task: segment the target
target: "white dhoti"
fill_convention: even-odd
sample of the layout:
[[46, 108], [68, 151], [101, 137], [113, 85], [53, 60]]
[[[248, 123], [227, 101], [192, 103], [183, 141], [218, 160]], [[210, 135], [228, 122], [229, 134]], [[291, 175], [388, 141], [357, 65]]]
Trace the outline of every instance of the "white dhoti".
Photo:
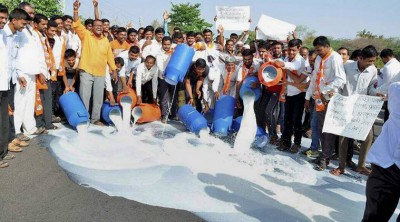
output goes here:
[[22, 89], [19, 82], [16, 83], [14, 98], [14, 104], [15, 108], [14, 113], [14, 119], [15, 133], [17, 134], [22, 133], [21, 126], [22, 126], [25, 133], [29, 134], [33, 134], [37, 130], [36, 125], [35, 115], [36, 81], [36, 75], [25, 75], [25, 79], [27, 83], [26, 87]]

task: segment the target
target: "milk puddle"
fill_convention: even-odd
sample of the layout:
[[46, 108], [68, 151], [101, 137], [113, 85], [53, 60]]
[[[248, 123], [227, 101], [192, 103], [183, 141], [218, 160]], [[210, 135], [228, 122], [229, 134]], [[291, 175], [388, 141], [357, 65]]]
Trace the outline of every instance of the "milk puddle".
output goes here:
[[[76, 183], [94, 188], [111, 196], [120, 196], [146, 204], [190, 211], [208, 221], [360, 221], [365, 203], [359, 200], [360, 195], [364, 195], [365, 182], [359, 183], [345, 177], [334, 177], [325, 172], [317, 172], [312, 169], [312, 165], [297, 155], [282, 153], [268, 146], [266, 154], [262, 154], [251, 149], [243, 153], [238, 152], [229, 144], [210, 135], [206, 131], [200, 132], [200, 138], [193, 134], [187, 132], [186, 128], [180, 123], [161, 124], [160, 122], [153, 122], [125, 130], [126, 133], [115, 133], [114, 127], [106, 127], [90, 126], [86, 135], [77, 137], [75, 131], [67, 128], [50, 132], [55, 137], [50, 144], [50, 150], [60, 165]], [[120, 112], [110, 115], [118, 129], [124, 129]], [[304, 147], [309, 146], [310, 140], [304, 140]], [[357, 196], [357, 201], [345, 197]], [[160, 138], [164, 131], [169, 136]]]

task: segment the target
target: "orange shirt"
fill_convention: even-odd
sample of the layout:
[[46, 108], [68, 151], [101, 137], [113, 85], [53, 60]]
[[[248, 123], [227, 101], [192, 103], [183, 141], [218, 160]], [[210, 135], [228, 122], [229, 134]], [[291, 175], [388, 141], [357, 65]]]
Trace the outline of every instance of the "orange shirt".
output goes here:
[[95, 76], [106, 76], [106, 69], [107, 63], [112, 71], [117, 70], [114, 60], [114, 56], [109, 42], [107, 38], [103, 36], [99, 38], [95, 36], [92, 32], [88, 31], [82, 24], [80, 20], [73, 23], [73, 27], [75, 31], [79, 37], [82, 43], [82, 49], [80, 61], [79, 65], [79, 69], [80, 69]]
[[120, 42], [118, 40], [114, 39], [114, 40], [110, 42], [110, 45], [113, 51], [116, 50], [122, 50], [120, 51], [128, 50], [130, 49], [130, 45], [125, 40], [121, 45]]

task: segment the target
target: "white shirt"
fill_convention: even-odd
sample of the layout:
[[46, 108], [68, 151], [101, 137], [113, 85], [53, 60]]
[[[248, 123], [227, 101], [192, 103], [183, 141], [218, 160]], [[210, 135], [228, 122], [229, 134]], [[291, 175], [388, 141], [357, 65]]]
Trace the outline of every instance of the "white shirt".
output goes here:
[[388, 91], [389, 87], [392, 83], [399, 82], [400, 82], [400, 72], [394, 76], [389, 82], [385, 83], [381, 86], [376, 89], [376, 92], [379, 93], [386, 95]]
[[[142, 52], [142, 57], [144, 60], [147, 56], [151, 55], [155, 57], [161, 52], [162, 48], [162, 44], [157, 42], [156, 40], [152, 40], [152, 44], [149, 45], [144, 48]], [[142, 47], [143, 43], [141, 46]]]
[[[238, 80], [238, 67], [235, 67], [235, 71], [234, 72], [231, 76], [229, 87], [227, 93], [227, 95], [229, 95], [235, 98], [236, 98], [236, 84]], [[228, 78], [228, 73], [224, 65], [220, 67], [221, 74], [221, 78], [220, 83], [221, 81], [220, 88], [219, 86], [220, 95], [223, 95], [223, 90], [226, 80], [227, 76]]]
[[124, 60], [124, 65], [121, 69], [119, 73], [119, 76], [129, 78], [131, 73], [132, 73], [135, 75], [137, 71], [137, 68], [141, 62], [141, 58], [136, 59], [134, 60], [130, 60], [129, 57], [129, 51], [123, 51], [117, 56], [120, 57]]
[[65, 32], [63, 29], [62, 34], [64, 36], [66, 36], [66, 49], [72, 49], [77, 53], [77, 57], [80, 58], [82, 46], [81, 41], [76, 33], [72, 33], [72, 31]]
[[383, 84], [390, 82], [390, 81], [394, 76], [400, 72], [400, 62], [395, 58], [393, 58], [387, 62], [381, 70], [383, 80], [382, 83]]
[[[16, 61], [16, 75], [12, 77], [15, 84], [17, 81], [16, 77], [23, 77], [26, 75], [36, 75], [41, 73], [43, 69], [41, 60], [44, 60], [44, 58], [40, 56], [43, 51], [42, 44], [38, 36], [34, 34], [33, 28], [29, 25], [22, 31], [17, 33], [20, 35], [20, 42], [17, 54]], [[47, 65], [46, 68], [47, 71]]]
[[[346, 81], [346, 75], [344, 69], [343, 60], [337, 52], [333, 51], [331, 55], [327, 59], [324, 63], [323, 72], [323, 76], [320, 83], [319, 88], [320, 86], [321, 94], [326, 88], [338, 92], [342, 88]], [[310, 85], [306, 93], [306, 100], [308, 100], [314, 95], [315, 91], [315, 87], [317, 76], [322, 58], [318, 55], [315, 61], [314, 70], [312, 74], [312, 78], [310, 82]], [[330, 98], [325, 98], [328, 99]]]
[[358, 62], [353, 62], [351, 63], [346, 63], [344, 66], [346, 74], [346, 82], [344, 86], [342, 95], [346, 96], [350, 96], [354, 94], [371, 95], [376, 95], [374, 86], [377, 81], [377, 71], [376, 66], [372, 65], [367, 68], [361, 73], [358, 67]]
[[155, 65], [149, 70], [146, 68], [145, 63], [141, 63], [138, 67], [137, 69], [136, 80], [136, 91], [138, 96], [142, 96], [141, 91], [141, 86], [148, 82], [148, 81], [152, 80], [152, 86], [153, 96], [155, 99], [157, 95], [158, 79], [158, 70], [156, 65]]
[[[298, 54], [295, 57], [290, 63], [288, 58], [285, 58], [284, 63], [285, 64], [284, 68], [290, 71], [296, 71], [298, 76], [300, 77], [305, 71], [305, 61], [303, 57]], [[296, 87], [288, 84], [287, 87], [287, 96], [293, 96], [297, 95], [303, 91], [300, 90]], [[287, 77], [287, 81], [292, 83], [294, 82], [288, 75]], [[303, 82], [306, 81], [305, 79]]]
[[0, 29], [0, 91], [5, 91], [9, 90], [9, 85], [11, 76], [8, 69], [8, 62], [9, 58], [8, 51], [5, 40], [6, 36], [6, 35], [2, 29]]
[[163, 49], [158, 55], [157, 54], [156, 60], [158, 71], [158, 76], [160, 79], [164, 79], [165, 73], [164, 73], [167, 66], [169, 62], [172, 55], [173, 54], [166, 54]]
[[[241, 82], [243, 79], [242, 72], [243, 74], [243, 69], [245, 69], [245, 73], [246, 72], [250, 71], [245, 67], [243, 67], [243, 63], [239, 65], [238, 72], [238, 76], [237, 81]], [[248, 76], [254, 73], [258, 72], [258, 71], [260, 67], [260, 63], [253, 62], [252, 66], [253, 68], [253, 69], [252, 73], [248, 73], [247, 76]]]
[[55, 66], [57, 70], [61, 70], [63, 67], [61, 67], [62, 50], [63, 46], [65, 40], [63, 36], [58, 36], [57, 34], [55, 35], [54, 36], [55, 42], [53, 48], [53, 53], [55, 62]]

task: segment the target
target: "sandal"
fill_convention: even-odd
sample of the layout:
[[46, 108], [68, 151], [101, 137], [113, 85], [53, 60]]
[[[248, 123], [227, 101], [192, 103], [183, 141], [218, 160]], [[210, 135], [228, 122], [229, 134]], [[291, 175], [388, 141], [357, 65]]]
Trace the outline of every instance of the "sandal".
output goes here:
[[314, 169], [318, 171], [324, 171], [327, 167], [328, 164], [329, 166], [329, 161], [323, 160], [319, 160], [319, 161], [315, 167]]
[[48, 132], [44, 127], [40, 127], [32, 134], [35, 135], [48, 134]]
[[60, 128], [54, 125], [52, 125], [52, 126], [47, 129], [50, 130], [56, 130]]
[[0, 168], [5, 168], [9, 166], [9, 164], [8, 163], [4, 161], [0, 161]]
[[341, 176], [339, 175], [344, 174], [345, 170], [346, 169], [341, 168], [337, 168], [332, 170], [331, 169], [330, 174], [337, 176]]
[[15, 155], [9, 153], [2, 159], [6, 160], [10, 160], [15, 159]]
[[13, 152], [22, 152], [23, 150], [23, 149], [15, 144], [11, 143], [9, 143], [8, 146], [8, 151]]
[[25, 141], [26, 142], [30, 140], [31, 139], [27, 136], [21, 133], [16, 136], [16, 137], [18, 140]]

